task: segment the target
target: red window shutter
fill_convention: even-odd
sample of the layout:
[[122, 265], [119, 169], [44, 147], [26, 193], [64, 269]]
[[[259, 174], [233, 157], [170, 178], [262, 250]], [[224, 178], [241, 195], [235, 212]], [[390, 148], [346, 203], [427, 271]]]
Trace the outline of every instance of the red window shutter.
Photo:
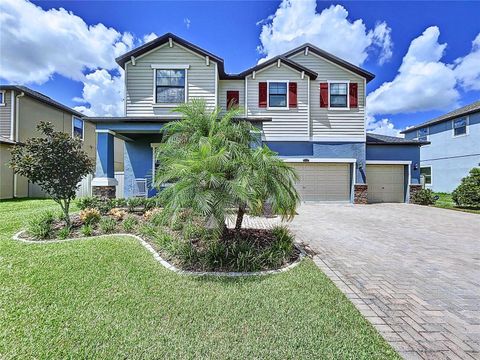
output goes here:
[[232, 108], [237, 108], [239, 105], [239, 91], [227, 91], [226, 95], [227, 97], [227, 110], [231, 109]]
[[328, 83], [320, 83], [320, 107], [324, 108], [329, 106], [328, 105], [329, 101], [328, 100]]
[[289, 107], [296, 108], [297, 106], [297, 83], [295, 82], [290, 82], [289, 85]]
[[358, 84], [356, 83], [350, 83], [349, 86], [349, 97], [350, 107], [354, 107], [354, 108], [358, 107]]
[[261, 108], [266, 108], [267, 106], [267, 82], [259, 82], [259, 101], [258, 106]]

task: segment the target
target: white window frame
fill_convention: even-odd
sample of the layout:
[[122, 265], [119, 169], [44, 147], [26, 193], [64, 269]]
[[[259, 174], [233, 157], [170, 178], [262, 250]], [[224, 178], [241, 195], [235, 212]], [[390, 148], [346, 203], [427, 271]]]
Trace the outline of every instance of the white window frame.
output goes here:
[[[267, 80], [267, 110], [289, 110], [289, 85], [290, 81], [288, 80]], [[270, 83], [286, 83], [287, 87], [286, 100], [287, 107], [270, 107], [270, 97], [269, 99], [270, 93]]]
[[[350, 85], [350, 80], [329, 80], [327, 81], [328, 85], [328, 110], [335, 110], [333, 111], [340, 110], [350, 110], [350, 88], [349, 83]], [[336, 84], [338, 83], [342, 84], [346, 84], [347, 86], [347, 107], [331, 107], [330, 87], [331, 83]]]
[[427, 130], [426, 139], [426, 141], [429, 141], [430, 137], [430, 129], [427, 125], [427, 127], [424, 127], [416, 130], [416, 135], [415, 140], [420, 140], [419, 133], [420, 130], [425, 129]]
[[72, 118], [72, 137], [75, 137], [74, 127], [75, 119], [77, 119], [81, 121], [82, 123], [82, 135], [80, 139], [82, 141], [84, 141], [85, 129], [85, 121], [81, 118], [77, 116], [73, 115]]
[[425, 166], [420, 165], [420, 178], [421, 176], [421, 169], [424, 168], [430, 168], [430, 182], [428, 185], [425, 181], [425, 186], [428, 187], [432, 187], [433, 183], [433, 169], [431, 165], [423, 165]]
[[6, 94], [6, 91], [4, 90], [0, 90], [0, 94], [2, 94], [2, 101], [0, 102], [0, 106], [6, 106], [5, 98]]
[[168, 108], [177, 107], [180, 103], [174, 103], [170, 104], [166, 103], [157, 103], [156, 90], [157, 92], [156, 79], [157, 70], [185, 70], [185, 80], [184, 89], [185, 97], [183, 103], [187, 103], [188, 99], [188, 71], [191, 65], [183, 64], [185, 65], [173, 64], [151, 64], [151, 68], [153, 69], [153, 107]]
[[[452, 137], [455, 138], [467, 136], [469, 133], [469, 116], [462, 116], [452, 120]], [[466, 130], [465, 134], [455, 135], [455, 121], [463, 119], [464, 117], [466, 120], [466, 124], [465, 126]]]

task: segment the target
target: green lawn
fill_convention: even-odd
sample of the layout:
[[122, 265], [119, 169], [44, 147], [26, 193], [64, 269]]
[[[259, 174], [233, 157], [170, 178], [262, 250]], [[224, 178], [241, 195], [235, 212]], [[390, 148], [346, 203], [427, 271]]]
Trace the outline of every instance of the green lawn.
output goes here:
[[439, 196], [439, 198], [436, 202], [434, 206], [436, 207], [443, 208], [460, 211], [473, 213], [480, 214], [480, 208], [476, 208], [460, 207], [456, 206], [452, 199], [451, 194], [447, 193], [435, 193], [435, 195]]
[[0, 202], [0, 358], [37, 358], [41, 359], [74, 358], [98, 358], [102, 359], [125, 358], [160, 359], [207, 358], [230, 359], [256, 358], [285, 359], [289, 358], [378, 359], [398, 358], [398, 356], [356, 309], [309, 259], [291, 271], [275, 276], [237, 279], [215, 278], [194, 278], [177, 275], [165, 269], [135, 240], [128, 237], [102, 238], [50, 244], [23, 244], [9, 239], [35, 211], [57, 207], [49, 200]]

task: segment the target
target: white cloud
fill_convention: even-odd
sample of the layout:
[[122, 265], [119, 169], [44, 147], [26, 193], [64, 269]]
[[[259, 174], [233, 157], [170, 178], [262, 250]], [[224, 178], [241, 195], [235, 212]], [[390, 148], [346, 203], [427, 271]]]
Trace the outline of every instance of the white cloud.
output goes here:
[[391, 58], [393, 45], [390, 35], [391, 29], [384, 23], [377, 24], [374, 29], [368, 30], [362, 19], [352, 21], [348, 20], [348, 11], [341, 5], [331, 6], [320, 13], [316, 12], [316, 0], [283, 0], [276, 12], [266, 19], [259, 21], [257, 25], [263, 24], [260, 36], [261, 46], [258, 47], [259, 52], [267, 56], [261, 61], [275, 56], [308, 42], [313, 44], [331, 53], [356, 65], [362, 65], [370, 53], [378, 52], [380, 64]]
[[143, 42], [146, 43], [151, 41], [157, 38], [159, 36], [156, 33], [152, 32], [151, 33], [144, 36], [143, 38]]
[[86, 75], [83, 84], [82, 98], [74, 99], [78, 102], [84, 103], [87, 105], [77, 106], [74, 109], [83, 113], [88, 116], [120, 116], [124, 115], [124, 78], [123, 71], [117, 76], [112, 76], [106, 69], [100, 69]]
[[401, 129], [396, 128], [395, 126], [389, 119], [385, 118], [378, 120], [372, 116], [367, 116], [367, 127], [366, 125], [367, 132], [391, 136], [397, 136], [404, 137], [400, 133]]
[[368, 111], [369, 115], [380, 114], [394, 114], [436, 109], [445, 109], [456, 103], [459, 98], [459, 94], [455, 87], [457, 83], [454, 72], [451, 67], [441, 61], [447, 44], [439, 44], [438, 39], [440, 32], [438, 27], [429, 27], [418, 37], [412, 41], [396, 76], [392, 81], [384, 83], [367, 96]]
[[121, 33], [100, 23], [95, 25], [88, 26], [83, 19], [62, 8], [45, 11], [41, 8], [29, 2], [21, 0], [2, 0], [0, 4], [0, 51], [2, 58], [0, 65], [0, 73], [2, 78], [10, 82], [19, 83], [43, 83], [49, 80], [53, 74], [57, 73], [74, 80], [83, 80], [85, 71], [101, 68], [112, 69], [116, 68], [115, 57], [131, 49], [134, 43], [134, 37], [128, 33]]
[[462, 58], [455, 59], [454, 72], [460, 85], [467, 90], [480, 90], [480, 32], [472, 42], [472, 49], [471, 53]]
[[191, 24], [191, 20], [188, 18], [184, 18], [184, 25], [185, 25], [187, 29], [189, 29]]

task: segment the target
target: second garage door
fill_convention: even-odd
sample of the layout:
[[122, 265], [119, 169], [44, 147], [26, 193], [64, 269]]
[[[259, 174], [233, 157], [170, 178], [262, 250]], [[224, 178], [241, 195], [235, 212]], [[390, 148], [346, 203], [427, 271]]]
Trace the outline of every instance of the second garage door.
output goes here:
[[392, 202], [403, 203], [404, 201], [405, 186], [404, 175], [404, 165], [367, 165], [366, 170], [368, 189], [368, 203]]
[[303, 201], [350, 201], [350, 164], [342, 163], [290, 163], [290, 165], [296, 169], [299, 179], [296, 186], [302, 200]]

